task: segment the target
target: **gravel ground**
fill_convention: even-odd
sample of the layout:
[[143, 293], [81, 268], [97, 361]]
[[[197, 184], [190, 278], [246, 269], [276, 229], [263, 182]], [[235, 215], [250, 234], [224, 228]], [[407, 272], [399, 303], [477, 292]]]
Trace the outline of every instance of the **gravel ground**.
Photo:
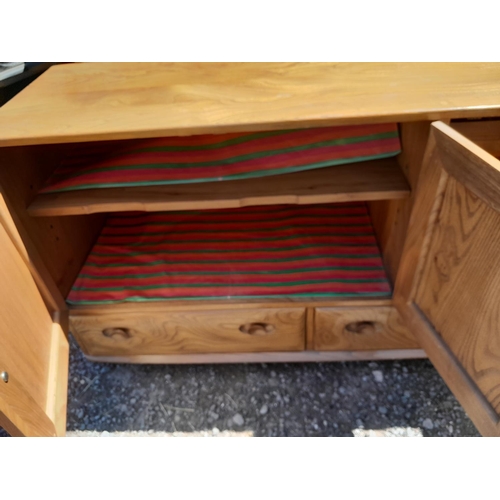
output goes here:
[[71, 347], [67, 435], [78, 436], [119, 436], [123, 435], [158, 436], [479, 436], [478, 432], [428, 360], [302, 364], [176, 365], [124, 365], [92, 363], [87, 361], [72, 340]]

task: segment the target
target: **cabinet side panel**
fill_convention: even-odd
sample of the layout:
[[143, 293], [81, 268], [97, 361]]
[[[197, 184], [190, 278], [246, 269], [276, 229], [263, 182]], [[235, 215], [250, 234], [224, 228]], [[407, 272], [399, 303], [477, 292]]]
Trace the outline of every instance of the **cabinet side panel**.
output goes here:
[[65, 217], [47, 217], [35, 218], [28, 215], [26, 208], [32, 201], [47, 178], [62, 158], [71, 149], [71, 145], [56, 145], [4, 148], [0, 148], [0, 184], [8, 202], [9, 210], [14, 211], [34, 245], [45, 265], [64, 297], [67, 295], [104, 223], [104, 215]]
[[429, 134], [431, 121], [405, 123], [400, 125], [400, 136], [402, 147], [402, 152], [398, 158], [399, 164], [408, 181], [412, 190], [412, 196], [406, 199], [377, 201], [369, 202], [369, 207], [372, 221], [382, 253], [385, 266], [391, 282], [395, 282], [405, 241], [407, 229], [414, 200], [414, 191], [416, 187]]

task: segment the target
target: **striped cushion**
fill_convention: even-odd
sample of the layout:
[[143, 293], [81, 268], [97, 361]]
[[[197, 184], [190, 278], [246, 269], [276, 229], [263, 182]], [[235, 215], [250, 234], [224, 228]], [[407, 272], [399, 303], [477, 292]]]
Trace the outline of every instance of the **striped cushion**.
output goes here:
[[340, 204], [297, 206], [284, 205], [208, 211], [127, 214], [111, 217], [99, 237], [69, 295], [68, 302], [72, 304], [87, 304], [178, 299], [349, 297], [389, 297], [391, 293], [365, 202]]
[[298, 130], [192, 136], [86, 144], [64, 161], [51, 177], [42, 192], [46, 193], [97, 188], [146, 186], [227, 180], [267, 176], [393, 156], [401, 152], [397, 124], [375, 124], [377, 125], [332, 127]]

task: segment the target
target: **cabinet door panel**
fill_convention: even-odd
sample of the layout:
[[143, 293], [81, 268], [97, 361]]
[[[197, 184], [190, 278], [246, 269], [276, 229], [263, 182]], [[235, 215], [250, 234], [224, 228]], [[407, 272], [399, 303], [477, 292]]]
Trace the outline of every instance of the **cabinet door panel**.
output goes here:
[[3, 208], [5, 204], [0, 204], [0, 369], [2, 375], [0, 382], [0, 423], [11, 435], [52, 436], [65, 433], [68, 365], [68, 342], [60, 324], [53, 320], [41, 295], [24, 257], [20, 252], [18, 247], [11, 236], [14, 227], [8, 213]]
[[500, 415], [500, 162], [448, 126], [438, 122], [432, 125], [430, 139], [425, 156], [412, 219], [403, 257], [403, 267], [395, 288], [395, 303], [434, 364], [481, 432], [487, 435], [498, 435]]

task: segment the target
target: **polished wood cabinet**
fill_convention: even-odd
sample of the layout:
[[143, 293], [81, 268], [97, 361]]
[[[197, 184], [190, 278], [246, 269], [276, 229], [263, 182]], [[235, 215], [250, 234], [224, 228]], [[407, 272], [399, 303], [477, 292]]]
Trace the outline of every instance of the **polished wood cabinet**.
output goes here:
[[[483, 435], [500, 435], [500, 270], [500, 160], [500, 72], [499, 64], [224, 64], [140, 64], [78, 64], [53, 67], [0, 110], [0, 298], [0, 424], [14, 435], [64, 435], [68, 366], [68, 332], [72, 333], [86, 356], [91, 360], [136, 363], [264, 362], [411, 358], [428, 356]], [[333, 204], [353, 201], [365, 203], [392, 293], [384, 297], [278, 297], [262, 299], [162, 300], [132, 303], [75, 305], [65, 301], [110, 214], [128, 211], [158, 212], [227, 209], [256, 206]], [[83, 144], [161, 137], [390, 122], [398, 122], [402, 150], [399, 156], [266, 178], [178, 186], [98, 189], [49, 194], [39, 192], [60, 161]]]

